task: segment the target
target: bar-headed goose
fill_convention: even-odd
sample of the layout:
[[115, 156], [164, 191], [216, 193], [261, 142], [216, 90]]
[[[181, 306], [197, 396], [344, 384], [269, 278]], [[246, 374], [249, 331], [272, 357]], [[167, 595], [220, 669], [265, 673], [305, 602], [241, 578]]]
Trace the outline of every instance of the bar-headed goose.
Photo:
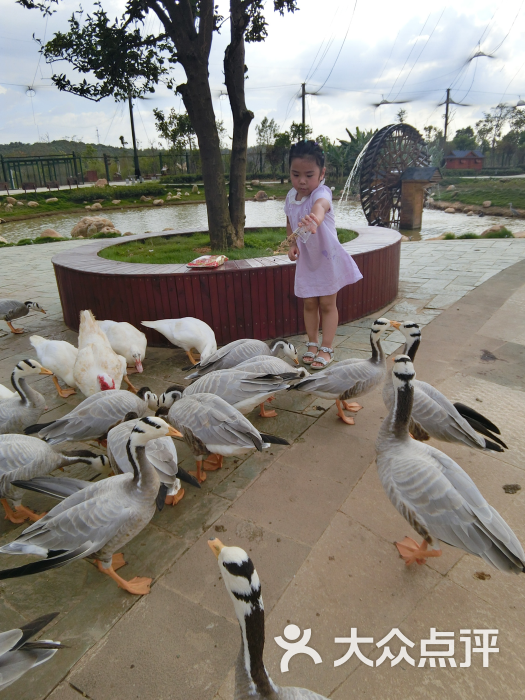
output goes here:
[[27, 359], [18, 362], [11, 375], [11, 382], [17, 394], [0, 402], [0, 434], [13, 433], [23, 433], [26, 428], [38, 420], [46, 408], [46, 404], [44, 396], [27, 384], [27, 377], [34, 375], [52, 375], [51, 371], [36, 361]]
[[[492, 432], [499, 434], [499, 430], [493, 423], [477, 412], [461, 404], [452, 404], [442, 393], [426, 382], [413, 380], [414, 398], [410, 431], [413, 437], [420, 440], [427, 440], [431, 437], [446, 442], [458, 442], [474, 448], [503, 452], [507, 445]], [[404, 353], [414, 361], [421, 339], [421, 330], [417, 323], [408, 321], [396, 325], [406, 338]], [[386, 378], [383, 390], [383, 399], [387, 408], [390, 409], [394, 401], [394, 388], [391, 376]], [[484, 437], [477, 433], [483, 433]]]
[[66, 441], [104, 440], [109, 430], [124, 419], [127, 412], [134, 411], [140, 417], [146, 415], [148, 408], [154, 411], [157, 407], [157, 396], [147, 387], [142, 387], [136, 395], [124, 390], [110, 390], [95, 394], [87, 398], [65, 416], [50, 423], [32, 425], [26, 430], [26, 434], [38, 433], [39, 437], [52, 444], [57, 444]]
[[[223, 456], [240, 456], [256, 450], [261, 451], [273, 444], [289, 444], [285, 439], [261, 433], [236, 409], [218, 396], [206, 393], [183, 396], [181, 392], [171, 391], [164, 406], [158, 409], [157, 415], [167, 416], [167, 421], [180, 432], [195, 456], [197, 468], [195, 474], [199, 482], [205, 481], [206, 476], [202, 471], [204, 457], [208, 455], [216, 455], [216, 461], [207, 460], [204, 465], [205, 471], [212, 471], [222, 468]], [[174, 401], [169, 409], [167, 403]]]
[[197, 371], [187, 376], [191, 379], [202, 376], [207, 373], [221, 369], [230, 369], [235, 367], [242, 362], [253, 357], [261, 355], [274, 356], [280, 351], [289, 359], [297, 365], [299, 364], [297, 351], [294, 345], [284, 339], [275, 339], [268, 345], [262, 341], [254, 339], [239, 339], [224, 346], [218, 350], [204, 361], [201, 360], [195, 367]]
[[119, 355], [125, 357], [127, 364], [127, 373], [142, 372], [143, 368], [142, 362], [146, 356], [147, 342], [145, 334], [129, 323], [125, 322], [117, 322], [110, 320], [97, 321], [100, 328], [106, 335], [113, 350]]
[[64, 647], [60, 643], [49, 640], [39, 639], [35, 641], [29, 640], [46, 627], [50, 622], [58, 616], [58, 612], [44, 615], [24, 625], [19, 628], [0, 633], [0, 691], [8, 687], [31, 669], [47, 661], [53, 657], [57, 650]]
[[[31, 345], [35, 348], [39, 361], [54, 373], [52, 379], [57, 390], [58, 395], [64, 398], [76, 393], [77, 386], [73, 374], [73, 370], [78, 353], [78, 349], [66, 341], [50, 340], [37, 335], [32, 335], [29, 339]], [[69, 388], [63, 390], [58, 381], [57, 377], [63, 380]]]
[[11, 483], [16, 480], [27, 480], [40, 476], [46, 475], [59, 468], [78, 463], [86, 464], [102, 470], [107, 462], [107, 458], [87, 450], [56, 451], [45, 442], [37, 438], [24, 435], [5, 434], [0, 436], [0, 501], [3, 506], [6, 518], [15, 523], [22, 523], [25, 519], [37, 520], [42, 517], [22, 505], [23, 491]]
[[66, 498], [41, 519], [29, 527], [15, 540], [0, 548], [0, 553], [12, 554], [35, 555], [46, 558], [16, 568], [0, 571], [0, 580], [34, 574], [63, 566], [72, 561], [87, 557], [95, 559], [99, 570], [114, 579], [119, 587], [135, 595], [149, 594], [151, 579], [137, 577], [129, 581], [122, 579], [114, 570], [125, 564], [122, 554], [116, 554], [123, 546], [144, 529], [154, 515], [160, 483], [156, 470], [146, 457], [146, 445], [151, 440], [163, 436], [181, 436], [178, 432], [157, 416], [141, 418], [132, 431], [127, 444], [127, 449], [133, 472], [119, 475], [92, 483]]
[[413, 380], [416, 374], [409, 356], [402, 355], [395, 358], [393, 373], [394, 403], [382, 425], [376, 442], [378, 474], [384, 488], [393, 505], [423, 539], [421, 546], [408, 537], [396, 545], [407, 565], [417, 562], [422, 565], [427, 558], [440, 555], [439, 542], [441, 541], [475, 555], [504, 572], [522, 573], [525, 565], [525, 554], [515, 534], [497, 512], [485, 500], [472, 480], [455, 461], [440, 451], [409, 436], [409, 427], [414, 393]]
[[[169, 437], [160, 437], [148, 442], [146, 448], [146, 457], [156, 470], [161, 483], [159, 495], [165, 504], [174, 506], [184, 497], [184, 490], [181, 486], [180, 480], [184, 481], [200, 488], [198, 481], [178, 465], [177, 452], [173, 440]], [[132, 473], [133, 467], [127, 452], [127, 444], [132, 431], [140, 420], [136, 413], [130, 412], [125, 416], [124, 421], [109, 431], [107, 441], [107, 452], [110, 464], [115, 474], [124, 473]]]
[[240, 369], [259, 373], [278, 375], [285, 379], [295, 379], [304, 378], [312, 375], [303, 367], [289, 364], [284, 360], [276, 356], [264, 355], [258, 355], [241, 362], [234, 368], [240, 370]]
[[354, 419], [345, 415], [343, 409], [358, 412], [362, 407], [357, 402], [348, 400], [355, 399], [368, 393], [381, 384], [386, 374], [386, 359], [380, 341], [381, 335], [395, 323], [385, 318], [379, 318], [374, 321], [371, 328], [370, 339], [372, 354], [369, 359], [360, 359], [354, 358], [338, 362], [325, 369], [318, 372], [315, 376], [309, 377], [295, 384], [292, 389], [312, 394], [321, 398], [335, 400], [337, 407], [337, 416], [347, 424], [354, 425]]
[[[266, 411], [264, 403], [273, 398], [276, 393], [287, 390], [290, 385], [286, 383], [281, 376], [264, 373], [259, 374], [249, 369], [245, 370], [234, 368], [225, 370], [219, 370], [206, 374], [195, 381], [188, 387], [177, 386], [171, 387], [159, 397], [159, 406], [164, 405], [168, 398], [171, 389], [179, 390], [183, 389], [183, 396], [189, 396], [194, 394], [209, 393], [218, 396], [237, 409], [244, 415], [250, 413], [256, 406], [260, 406], [260, 417], [276, 417], [276, 411]], [[293, 373], [287, 373], [289, 377], [293, 377]]]
[[45, 310], [36, 302], [30, 301], [22, 302], [11, 299], [0, 299], [0, 319], [6, 321], [7, 324], [12, 333], [17, 334], [23, 333], [25, 329], [13, 327], [11, 321], [27, 315], [31, 309], [46, 314]]
[[191, 317], [176, 319], [167, 319], [155, 321], [143, 321], [142, 325], [155, 330], [166, 337], [172, 344], [183, 349], [193, 365], [197, 364], [197, 360], [193, 357], [192, 350], [195, 349], [200, 355], [201, 361], [205, 361], [210, 356], [217, 350], [217, 346], [214, 332], [210, 326], [201, 320]]
[[217, 558], [221, 576], [232, 601], [241, 630], [241, 644], [235, 667], [235, 700], [327, 700], [327, 698], [307, 689], [296, 687], [279, 687], [271, 679], [265, 667], [263, 657], [265, 638], [264, 606], [261, 591], [261, 583], [252, 561], [246, 552], [239, 547], [223, 545], [221, 541], [216, 538], [208, 541], [210, 548]]

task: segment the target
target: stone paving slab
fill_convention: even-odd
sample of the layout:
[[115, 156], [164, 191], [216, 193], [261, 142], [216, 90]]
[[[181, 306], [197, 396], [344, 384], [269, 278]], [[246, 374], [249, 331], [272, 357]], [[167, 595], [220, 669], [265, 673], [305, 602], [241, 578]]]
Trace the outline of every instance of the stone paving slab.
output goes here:
[[[375, 472], [373, 443], [385, 411], [379, 391], [364, 397], [353, 428], [337, 420], [333, 403], [291, 391], [279, 396], [274, 403], [279, 418], [263, 420], [255, 412], [248, 417], [260, 428], [289, 438], [293, 447], [273, 446], [268, 452], [226, 462], [222, 471], [210, 473], [200, 492], [186, 485], [186, 496], [178, 506], [158, 512], [146, 530], [125, 548], [124, 576], [149, 575], [155, 579], [150, 596], [140, 599], [127, 595], [85, 561], [39, 576], [0, 584], [0, 611], [10, 626], [54, 608], [62, 611], [47, 635], [69, 644], [69, 648], [13, 685], [17, 698], [71, 700], [81, 694], [93, 700], [138, 696], [143, 700], [166, 698], [232, 699], [232, 667], [239, 641], [233, 610], [205, 540], [216, 535], [251, 552], [261, 577], [267, 606], [267, 665], [277, 683], [305, 685], [338, 699], [357, 696], [382, 699], [386, 681], [393, 687], [389, 697], [422, 697], [419, 691], [461, 698], [483, 697], [475, 670], [453, 669], [369, 668], [354, 660], [334, 670], [334, 637], [348, 634], [351, 626], [376, 639], [395, 624], [419, 640], [433, 626], [460, 631], [449, 611], [458, 605], [470, 626], [501, 626], [501, 652], [482, 673], [499, 697], [514, 697], [509, 689], [525, 681], [523, 669], [517, 671], [509, 640], [515, 640], [521, 615], [509, 616], [525, 594], [521, 580], [491, 571], [488, 581], [474, 578], [476, 571], [489, 569], [482, 562], [445, 546], [443, 556], [424, 567], [406, 570], [391, 543], [411, 530], [387, 501]], [[522, 322], [509, 332], [509, 319], [521, 312], [523, 264], [497, 274], [525, 257], [525, 241], [443, 241], [403, 244], [399, 299], [380, 313], [398, 321], [409, 317], [424, 326], [422, 347], [415, 362], [419, 377], [495, 418], [511, 448], [503, 455], [487, 455], [454, 445], [438, 446], [459, 461], [525, 542], [523, 511], [525, 489], [512, 496], [502, 490], [504, 483], [519, 483], [523, 467], [522, 420], [525, 415]], [[28, 288], [39, 289], [51, 313], [24, 318], [25, 335], [0, 334], [0, 382], [7, 383], [15, 361], [30, 354], [29, 335], [35, 333], [75, 341], [76, 335], [63, 326], [50, 255], [78, 243], [70, 242], [1, 251], [6, 297], [29, 299]], [[171, 382], [184, 382], [187, 359], [180, 349], [149, 348], [143, 376], [131, 379], [160, 393]], [[281, 651], [271, 639], [282, 632], [287, 620], [313, 630], [312, 645], [320, 651], [324, 663], [316, 666], [305, 657], [295, 657], [288, 675], [278, 672]], [[370, 356], [366, 344], [371, 318], [339, 327], [336, 358]], [[50, 420], [68, 412], [83, 397], [57, 398], [49, 377], [36, 382], [48, 401], [49, 410], [41, 420]], [[396, 352], [404, 337], [392, 331], [383, 343], [388, 352]], [[25, 528], [2, 522], [2, 542], [13, 538]], [[180, 463], [191, 469], [193, 460], [187, 448], [177, 440]], [[29, 493], [27, 504], [50, 508], [54, 501]], [[364, 650], [372, 659], [378, 651], [370, 644]], [[12, 565], [13, 558], [2, 557], [2, 568]], [[458, 298], [451, 304], [445, 303], [448, 295]]]

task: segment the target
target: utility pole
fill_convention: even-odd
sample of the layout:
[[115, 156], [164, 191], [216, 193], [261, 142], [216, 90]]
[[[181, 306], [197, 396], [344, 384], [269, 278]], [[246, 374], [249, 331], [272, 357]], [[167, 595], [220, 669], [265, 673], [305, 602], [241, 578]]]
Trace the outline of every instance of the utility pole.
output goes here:
[[302, 110], [302, 139], [305, 140], [306, 130], [305, 110], [306, 102], [306, 84], [302, 82], [301, 88]]
[[450, 88], [446, 90], [447, 94], [445, 102], [446, 107], [445, 114], [444, 135], [444, 142], [446, 145], [447, 137], [448, 125], [449, 115], [450, 93]]
[[135, 175], [136, 179], [140, 179], [141, 175], [138, 155], [134, 123], [133, 113], [132, 98], [130, 93], [128, 98], [130, 117], [132, 138], [134, 153], [134, 159]]

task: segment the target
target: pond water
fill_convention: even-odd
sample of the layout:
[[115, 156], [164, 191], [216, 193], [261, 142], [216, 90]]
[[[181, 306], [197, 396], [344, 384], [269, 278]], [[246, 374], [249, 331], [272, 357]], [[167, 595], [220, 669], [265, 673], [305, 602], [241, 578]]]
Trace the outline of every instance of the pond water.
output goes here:
[[[160, 231], [169, 227], [175, 229], [203, 228], [207, 226], [206, 206], [202, 204], [189, 204], [154, 208], [140, 208], [95, 212], [109, 218], [117, 229], [124, 233], [129, 231], [135, 234], [140, 234], [150, 231]], [[519, 231], [525, 229], [525, 222], [505, 217], [486, 216], [481, 218], [477, 216], [468, 217], [464, 214], [446, 214], [442, 211], [426, 209], [423, 214], [423, 226], [421, 230], [404, 232], [415, 239], [436, 237], [443, 233], [452, 232], [458, 235], [469, 232], [480, 234], [484, 230], [493, 225], [505, 225], [512, 231]], [[8, 242], [15, 242], [24, 238], [36, 238], [47, 228], [53, 228], [63, 236], [68, 238], [74, 225], [83, 217], [78, 214], [64, 214], [8, 223], [1, 226], [0, 233]], [[246, 225], [250, 227], [283, 225], [285, 221], [283, 210], [284, 201], [272, 200], [265, 202], [246, 202]], [[359, 204], [354, 202], [335, 203], [336, 223], [339, 228], [349, 228], [366, 225], [366, 220]]]

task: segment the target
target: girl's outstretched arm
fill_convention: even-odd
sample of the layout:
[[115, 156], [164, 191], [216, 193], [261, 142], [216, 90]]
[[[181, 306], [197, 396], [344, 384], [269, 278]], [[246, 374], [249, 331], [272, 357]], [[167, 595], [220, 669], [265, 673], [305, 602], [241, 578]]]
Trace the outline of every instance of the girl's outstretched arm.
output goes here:
[[316, 234], [317, 228], [325, 218], [326, 213], [330, 210], [331, 206], [330, 202], [324, 198], [318, 198], [314, 204], [309, 215], [304, 216], [299, 223], [301, 225], [308, 229], [312, 234]]

